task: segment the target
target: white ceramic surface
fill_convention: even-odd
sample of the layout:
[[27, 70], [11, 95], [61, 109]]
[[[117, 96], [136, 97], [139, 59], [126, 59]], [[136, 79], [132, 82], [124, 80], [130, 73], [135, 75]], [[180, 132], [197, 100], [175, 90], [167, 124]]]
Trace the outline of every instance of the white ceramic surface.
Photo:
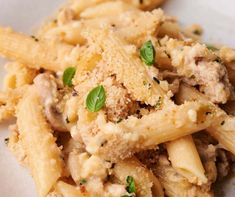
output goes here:
[[[205, 35], [204, 40], [207, 42], [225, 44], [235, 48], [235, 1], [231, 0], [168, 0], [164, 8], [166, 9], [166, 13], [173, 15], [178, 16], [180, 22], [184, 25], [195, 23], [201, 24], [205, 31]], [[43, 20], [50, 16], [64, 0], [0, 0], [0, 26], [12, 26], [15, 30], [27, 33], [32, 32], [40, 23]], [[5, 124], [0, 127], [0, 197], [36, 197], [35, 188], [34, 184], [27, 170], [20, 166], [18, 164], [15, 159], [6, 148], [4, 143], [4, 139], [8, 134]], [[235, 190], [234, 186], [235, 180], [229, 180], [224, 189], [226, 193], [225, 197], [235, 197]], [[4, 73], [2, 67], [0, 67], [0, 81]], [[2, 60], [0, 60], [0, 64], [4, 64]], [[218, 194], [217, 196], [219, 197], [222, 195]]]

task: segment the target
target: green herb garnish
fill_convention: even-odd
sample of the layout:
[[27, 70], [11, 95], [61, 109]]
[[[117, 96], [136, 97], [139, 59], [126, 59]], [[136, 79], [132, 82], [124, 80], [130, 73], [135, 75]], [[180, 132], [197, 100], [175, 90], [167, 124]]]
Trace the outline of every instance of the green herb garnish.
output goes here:
[[76, 70], [76, 68], [74, 67], [69, 67], [64, 71], [63, 76], [63, 82], [65, 86], [67, 86], [71, 87], [72, 85], [72, 80], [75, 74]]
[[146, 65], [151, 66], [154, 64], [155, 56], [155, 50], [153, 45], [151, 41], [150, 40], [146, 42], [145, 42], [141, 48], [140, 51], [140, 55], [141, 59]]
[[81, 179], [79, 183], [81, 185], [83, 185], [87, 183], [87, 180], [85, 179]]
[[160, 109], [162, 104], [162, 97], [160, 96], [156, 104], [155, 105], [155, 109]]
[[123, 195], [120, 197], [132, 197], [128, 195], [127, 195]]
[[134, 180], [135, 179], [131, 176], [127, 176], [126, 181], [127, 185], [126, 189], [128, 193], [136, 193], [136, 188]]
[[96, 112], [100, 110], [105, 104], [106, 96], [104, 87], [101, 85], [91, 90], [86, 99], [86, 106], [88, 110], [92, 112]]
[[212, 51], [218, 51], [219, 49], [212, 45], [207, 44], [206, 46], [207, 48], [208, 49]]

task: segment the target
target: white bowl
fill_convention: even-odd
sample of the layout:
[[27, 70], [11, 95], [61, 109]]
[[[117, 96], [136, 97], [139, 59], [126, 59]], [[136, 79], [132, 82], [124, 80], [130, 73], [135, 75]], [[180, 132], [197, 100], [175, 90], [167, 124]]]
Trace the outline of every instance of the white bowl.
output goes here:
[[[164, 7], [166, 9], [166, 13], [173, 15], [178, 16], [180, 22], [185, 25], [195, 23], [201, 24], [205, 31], [205, 36], [204, 38], [206, 42], [225, 44], [235, 48], [235, 1], [229, 0], [199, 0], [195, 1], [191, 0], [169, 0]], [[0, 26], [12, 26], [15, 30], [27, 33], [32, 32], [40, 23], [54, 12], [60, 4], [64, 2], [63, 0], [42, 0], [38, 1], [26, 0], [0, 0]], [[8, 150], [4, 143], [4, 138], [8, 136], [7, 127], [3, 125], [0, 128], [0, 196], [5, 197], [36, 197], [35, 186], [29, 172], [19, 165], [16, 160]], [[233, 184], [235, 180], [227, 181], [224, 187], [225, 197], [235, 197], [235, 189]], [[1, 80], [4, 73], [2, 67], [0, 67], [0, 74]]]

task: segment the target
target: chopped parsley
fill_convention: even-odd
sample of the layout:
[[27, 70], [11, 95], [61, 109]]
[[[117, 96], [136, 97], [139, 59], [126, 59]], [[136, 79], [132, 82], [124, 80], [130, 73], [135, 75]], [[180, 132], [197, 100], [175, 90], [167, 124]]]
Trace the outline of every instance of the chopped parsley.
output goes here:
[[162, 104], [162, 97], [160, 96], [156, 104], [155, 103], [155, 108], [158, 109], [160, 109]]
[[79, 182], [80, 185], [83, 185], [87, 183], [87, 180], [85, 179], [81, 179]]
[[76, 70], [76, 68], [74, 67], [69, 67], [64, 71], [63, 76], [63, 82], [65, 86], [67, 86], [71, 87], [72, 85], [72, 80], [75, 74]]
[[143, 85], [147, 87], [149, 89], [151, 89], [152, 85], [151, 84], [146, 82], [147, 81], [143, 81]]
[[128, 193], [136, 193], [136, 188], [134, 178], [131, 176], [127, 176], [126, 181], [127, 185], [126, 189]]
[[86, 106], [88, 110], [92, 112], [96, 112], [100, 110], [105, 104], [106, 96], [104, 87], [101, 85], [98, 86], [91, 90], [86, 99]]
[[140, 51], [140, 56], [142, 61], [148, 66], [152, 66], [154, 64], [155, 58], [155, 50], [153, 45], [150, 39], [149, 41], [145, 42], [141, 48]]

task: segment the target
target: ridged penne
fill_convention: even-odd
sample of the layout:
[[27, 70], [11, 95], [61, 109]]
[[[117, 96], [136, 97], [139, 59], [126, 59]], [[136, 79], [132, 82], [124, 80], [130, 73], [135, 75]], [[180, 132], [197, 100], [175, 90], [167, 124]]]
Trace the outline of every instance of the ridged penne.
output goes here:
[[202, 163], [195, 145], [191, 136], [186, 136], [176, 140], [166, 143], [167, 153], [168, 151], [169, 159], [173, 167], [174, 168], [175, 168], [178, 173], [187, 178], [189, 182], [200, 185], [207, 183], [207, 179], [205, 175], [205, 171], [203, 167]]
[[[97, 117], [98, 125], [100, 132], [87, 143], [87, 150], [91, 153], [100, 155], [106, 159], [113, 160], [123, 159], [130, 156], [134, 153], [143, 150], [152, 148], [161, 143], [173, 140], [193, 133], [204, 129], [210, 126], [210, 125], [214, 119], [214, 109], [209, 103], [191, 102], [186, 102], [185, 104], [178, 106], [171, 104], [166, 105], [163, 109], [144, 116], [140, 119], [134, 117], [130, 117], [126, 120], [124, 120], [118, 124], [105, 122], [105, 118], [101, 114]], [[84, 124], [90, 124], [89, 121]], [[102, 142], [106, 142], [102, 145], [101, 147]], [[111, 148], [115, 146], [115, 149]]]
[[104, 51], [102, 58], [109, 66], [104, 69], [108, 69], [112, 73], [116, 75], [118, 81], [124, 84], [124, 85], [129, 91], [136, 100], [149, 104], [153, 106], [157, 104], [162, 97], [162, 99], [166, 96], [166, 92], [148, 75], [148, 68], [141, 62], [142, 61], [134, 56], [137, 54], [128, 55], [124, 48], [127, 44], [122, 39], [118, 38], [115, 34], [97, 30], [91, 29], [85, 35], [95, 43], [101, 46]]
[[[18, 126], [22, 143], [26, 152], [29, 168], [31, 171], [36, 184], [38, 195], [40, 197], [45, 197], [53, 187], [56, 183], [62, 172], [62, 163], [60, 155], [61, 153], [55, 142], [56, 140], [53, 136], [52, 131], [45, 118], [43, 114], [43, 109], [40, 103], [39, 97], [32, 86], [26, 93], [23, 98], [20, 102], [18, 106], [17, 115], [17, 126]], [[37, 142], [40, 140], [40, 143]]]
[[0, 28], [0, 55], [7, 58], [11, 60], [18, 61], [23, 64], [31, 68], [37, 69], [42, 68], [54, 71], [63, 71], [66, 67], [71, 66], [71, 61], [66, 62], [66, 58], [71, 52], [73, 47], [68, 45], [63, 44], [44, 41], [36, 41], [35, 39], [20, 33], [13, 32], [13, 31], [8, 29]]
[[[213, 122], [211, 126], [206, 129], [212, 136], [216, 139], [228, 150], [235, 154], [235, 143], [234, 145], [235, 137], [235, 131], [234, 127], [235, 123], [235, 118], [233, 117], [228, 116], [224, 111], [219, 108], [215, 106], [216, 107], [217, 115], [215, 116], [219, 117]], [[181, 103], [185, 101], [196, 100], [201, 100], [209, 102], [205, 96], [193, 88], [186, 85], [181, 85], [180, 91], [177, 97], [178, 102]]]

